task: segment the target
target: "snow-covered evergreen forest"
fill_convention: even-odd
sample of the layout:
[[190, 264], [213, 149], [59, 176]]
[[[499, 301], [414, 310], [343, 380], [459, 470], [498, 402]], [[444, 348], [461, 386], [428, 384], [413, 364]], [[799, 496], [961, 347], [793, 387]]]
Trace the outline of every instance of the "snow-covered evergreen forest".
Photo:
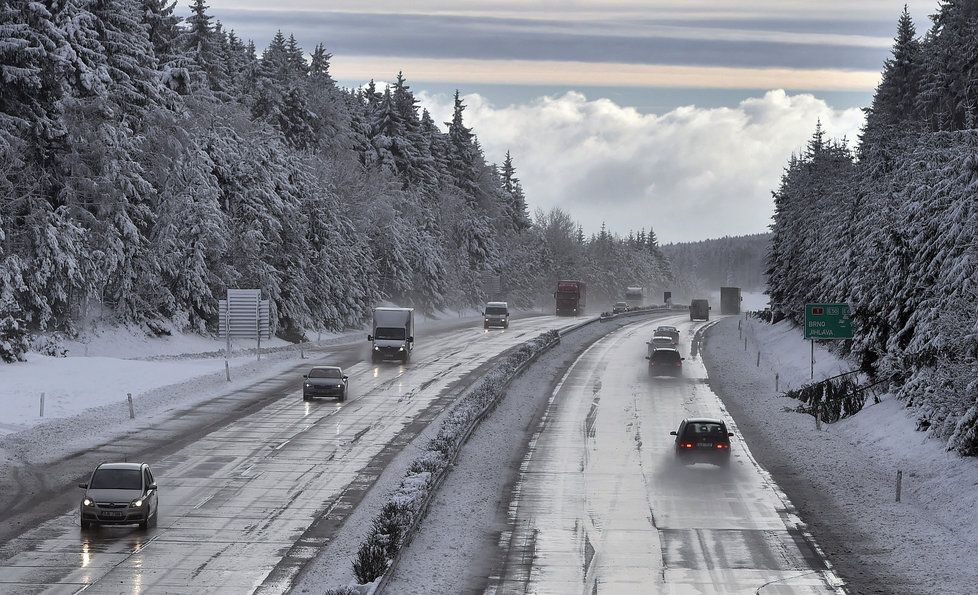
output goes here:
[[677, 301], [709, 296], [718, 292], [720, 286], [741, 287], [744, 291], [761, 290], [765, 287], [765, 262], [771, 238], [770, 234], [753, 234], [750, 235], [662, 245], [661, 250], [671, 264], [673, 296]]
[[867, 372], [895, 381], [899, 395], [919, 412], [919, 425], [963, 454], [978, 456], [978, 243], [978, 29], [978, 0], [951, 0], [942, 2], [928, 31], [921, 37], [906, 10], [900, 20], [891, 58], [887, 61], [856, 150], [827, 138], [819, 128], [803, 153], [790, 160], [775, 196], [773, 235], [769, 257], [769, 290], [773, 306], [789, 317], [800, 321], [805, 302], [838, 301], [852, 304], [857, 335], [849, 348]]
[[271, 298], [279, 335], [295, 339], [314, 329], [338, 329], [360, 324], [374, 304], [386, 300], [427, 310], [478, 305], [491, 289], [518, 306], [546, 305], [558, 276], [585, 277], [594, 288], [658, 284], [669, 271], [651, 232], [625, 238], [606, 232], [587, 238], [566, 213], [556, 210], [531, 218], [511, 155], [501, 164], [488, 163], [474, 132], [464, 124], [464, 103], [456, 96], [453, 121], [438, 123], [420, 105], [403, 75], [389, 84], [343, 89], [330, 77], [330, 54], [322, 43], [309, 51], [281, 32], [261, 51], [221, 25], [202, 0], [193, 0], [189, 19], [177, 18], [170, 0], [0, 0], [0, 315], [11, 337], [20, 329], [74, 332], [90, 322], [139, 325], [152, 332], [213, 330], [219, 302], [228, 287], [260, 287]]

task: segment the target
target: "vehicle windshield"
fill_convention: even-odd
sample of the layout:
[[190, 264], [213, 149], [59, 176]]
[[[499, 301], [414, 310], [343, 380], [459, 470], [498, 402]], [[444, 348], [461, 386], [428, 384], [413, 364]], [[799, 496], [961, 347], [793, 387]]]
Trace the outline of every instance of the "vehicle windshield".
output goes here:
[[123, 469], [101, 468], [96, 471], [93, 476], [89, 486], [90, 489], [109, 489], [142, 490], [141, 473], [139, 469]]
[[616, 304], [615, 302], [615, 307], [623, 307], [627, 305], [625, 302], [617, 302]]
[[316, 368], [311, 370], [307, 377], [312, 378], [341, 378], [342, 376], [341, 370], [337, 368]]
[[507, 308], [501, 307], [487, 307], [485, 313], [487, 315], [504, 315], [508, 314]]
[[406, 337], [406, 331], [404, 328], [378, 327], [375, 332], [375, 338], [382, 340], [404, 340]]
[[717, 438], [719, 437], [726, 438], [727, 436], [724, 426], [720, 424], [707, 422], [708, 423], [688, 423], [685, 430], [684, 436], [688, 439], [693, 440], [699, 438]]

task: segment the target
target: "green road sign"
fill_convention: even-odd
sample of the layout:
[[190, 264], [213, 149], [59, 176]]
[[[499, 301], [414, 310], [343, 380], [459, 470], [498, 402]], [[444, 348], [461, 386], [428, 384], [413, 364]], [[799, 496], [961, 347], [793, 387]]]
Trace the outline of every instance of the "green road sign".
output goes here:
[[850, 315], [850, 309], [848, 304], [805, 304], [805, 339], [822, 340], [830, 340], [849, 339], [853, 338], [853, 330]]

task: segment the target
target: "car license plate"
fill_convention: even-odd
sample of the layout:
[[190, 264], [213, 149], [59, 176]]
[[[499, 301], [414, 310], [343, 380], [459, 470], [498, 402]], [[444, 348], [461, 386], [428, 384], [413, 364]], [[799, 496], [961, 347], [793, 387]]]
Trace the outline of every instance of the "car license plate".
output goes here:
[[699, 442], [698, 445], [701, 448], [709, 448], [713, 446], [712, 443], [708, 442]]
[[124, 513], [115, 511], [106, 511], [101, 514], [107, 518], [122, 518], [124, 515]]

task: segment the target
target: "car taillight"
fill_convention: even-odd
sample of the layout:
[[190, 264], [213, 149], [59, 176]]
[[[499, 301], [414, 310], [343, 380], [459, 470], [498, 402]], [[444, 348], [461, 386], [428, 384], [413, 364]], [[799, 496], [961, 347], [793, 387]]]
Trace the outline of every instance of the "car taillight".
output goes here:
[[695, 448], [693, 443], [682, 443], [681, 447], [689, 449]]
[[724, 443], [716, 443], [715, 446], [718, 450], [719, 449], [729, 448], [729, 445]]
[[675, 364], [676, 367], [682, 367], [682, 363], [681, 361], [677, 361]]

